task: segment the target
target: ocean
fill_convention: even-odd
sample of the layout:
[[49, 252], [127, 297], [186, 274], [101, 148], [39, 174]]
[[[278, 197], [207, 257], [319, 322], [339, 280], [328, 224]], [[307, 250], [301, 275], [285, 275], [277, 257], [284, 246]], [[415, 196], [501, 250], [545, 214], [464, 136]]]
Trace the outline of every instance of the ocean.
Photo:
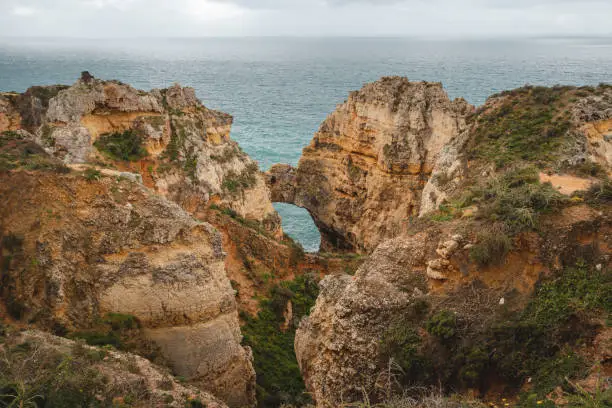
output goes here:
[[[214, 38], [110, 40], [26, 39], [0, 38], [0, 90], [23, 92], [31, 85], [72, 84], [85, 69], [100, 78], [120, 80], [142, 89], [165, 87], [177, 82], [195, 88], [198, 96], [206, 106], [232, 114], [235, 120], [231, 136], [265, 170], [275, 163], [297, 164], [302, 151], [327, 115], [346, 99], [348, 92], [386, 75], [401, 75], [413, 80], [441, 81], [452, 98], [463, 97], [473, 104], [480, 105], [493, 93], [527, 84], [542, 85], [566, 84], [575, 85], [596, 85], [602, 82], [612, 83], [612, 38], [493, 40], [428, 40], [381, 38]], [[286, 232], [300, 242], [307, 251], [317, 251], [319, 243], [319, 235], [307, 211], [288, 205], [276, 204]]]

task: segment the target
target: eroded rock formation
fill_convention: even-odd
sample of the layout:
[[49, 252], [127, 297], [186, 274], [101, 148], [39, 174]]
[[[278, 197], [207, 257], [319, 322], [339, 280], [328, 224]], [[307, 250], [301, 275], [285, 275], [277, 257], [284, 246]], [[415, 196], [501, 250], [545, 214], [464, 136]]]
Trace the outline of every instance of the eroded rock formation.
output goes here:
[[370, 251], [386, 238], [396, 236], [410, 217], [419, 216], [422, 191], [444, 146], [461, 134], [466, 129], [466, 117], [473, 108], [462, 99], [451, 101], [439, 83], [409, 82], [406, 78], [390, 77], [365, 86], [360, 91], [352, 92], [346, 102], [338, 107], [323, 123], [310, 145], [305, 149], [297, 169], [293, 170], [285, 166], [274, 166], [267, 176], [274, 200], [293, 203], [309, 210], [322, 233], [322, 250], [345, 250]]
[[[591, 276], [610, 270], [612, 236], [609, 148], [611, 87], [526, 87], [496, 95], [475, 111], [462, 102], [450, 103], [436, 84], [411, 84], [399, 79], [384, 79], [355, 94], [324, 123], [296, 169], [282, 165], [274, 166], [267, 175], [273, 200], [293, 202], [310, 209], [330, 247], [375, 250], [355, 275], [327, 276], [321, 283], [321, 293], [309, 317], [303, 320], [296, 334], [295, 349], [306, 384], [320, 407], [333, 407], [343, 402], [386, 399], [398, 378], [409, 377], [409, 384], [449, 384], [461, 388], [468, 384], [486, 393], [488, 377], [497, 375], [500, 366], [521, 378], [503, 363], [514, 350], [498, 350], [495, 338], [512, 319], [519, 319], [534, 299], [538, 284], [554, 276], [560, 281], [578, 264]], [[566, 326], [583, 325], [583, 341], [590, 343], [597, 336], [607, 336], [600, 318], [572, 316]], [[413, 92], [429, 101], [423, 115], [384, 103], [388, 96], [404, 95], [390, 101], [409, 101]], [[452, 334], [437, 332], [438, 327], [428, 325], [438, 312], [446, 313]], [[387, 128], [380, 123], [403, 123], [394, 112], [402, 112], [426, 126], [409, 125]], [[379, 135], [407, 135], [407, 144], [390, 143], [397, 139], [378, 139]], [[479, 368], [465, 368], [479, 358], [468, 353], [483, 352]], [[553, 324], [521, 322], [510, 338], [528, 325]], [[527, 337], [546, 343], [533, 327]], [[356, 142], [347, 148], [347, 134], [359, 135]], [[397, 226], [418, 214], [403, 231]], [[389, 146], [399, 153], [389, 161]], [[605, 364], [604, 360], [588, 359], [594, 365]], [[428, 141], [427, 135], [438, 137], [439, 143]], [[443, 346], [455, 340], [456, 349]], [[368, 98], [361, 93], [367, 91], [376, 97]], [[439, 377], [431, 379], [431, 367]]]
[[[255, 162], [248, 157], [230, 137], [232, 116], [208, 109], [196, 98], [194, 90], [176, 85], [167, 89], [144, 92], [117, 81], [102, 81], [85, 74], [72, 86], [33, 87], [23, 94], [0, 94], [0, 131], [24, 129], [32, 133], [34, 139], [50, 153], [67, 164], [87, 163], [102, 166], [113, 166], [123, 170], [141, 174], [146, 185], [192, 212], [208, 206], [212, 203], [231, 209], [244, 218], [258, 221], [273, 234], [281, 236], [280, 219], [273, 208], [262, 176]], [[94, 146], [101, 137], [127, 131], [139, 139], [147, 153], [128, 161], [124, 158], [109, 155]]]
[[[571, 265], [585, 253], [594, 253], [596, 263], [607, 264], [612, 246], [612, 217], [582, 206], [569, 209], [553, 219], [547, 220], [547, 236], [527, 235], [517, 239], [513, 252], [503, 265], [482, 268], [469, 259], [469, 249], [477, 240], [477, 231], [473, 230], [459, 240], [456, 231], [466, 232], [464, 223], [458, 222], [438, 228], [429, 228], [419, 233], [386, 241], [378, 247], [353, 277], [346, 275], [330, 275], [322, 280], [320, 294], [310, 316], [303, 319], [296, 334], [295, 350], [307, 387], [320, 407], [330, 407], [351, 401], [361, 401], [367, 395], [374, 399], [386, 392], [389, 380], [385, 376], [391, 364], [382, 346], [386, 338], [397, 324], [405, 331], [415, 327], [424, 304], [430, 307], [453, 311], [458, 318], [483, 324], [505, 310], [521, 309], [539, 279], [552, 273], [551, 265]], [[445, 283], [439, 283], [438, 276], [431, 277], [432, 272], [444, 274]], [[435, 349], [423, 353], [436, 353]], [[426, 338], [432, 336], [420, 332]]]
[[225, 271], [221, 234], [210, 224], [196, 220], [177, 205], [155, 194], [137, 182], [125, 178], [72, 172], [61, 175], [67, 168], [49, 166], [45, 153], [17, 134], [2, 136], [3, 151], [11, 154], [21, 146], [15, 157], [31, 160], [21, 169], [0, 172], [0, 232], [2, 236], [2, 300], [13, 317], [61, 332], [88, 329], [109, 312], [135, 316], [142, 326], [145, 336], [159, 347], [175, 373], [226, 401], [232, 407], [252, 406], [254, 399], [254, 373], [250, 350], [242, 347], [235, 295]]

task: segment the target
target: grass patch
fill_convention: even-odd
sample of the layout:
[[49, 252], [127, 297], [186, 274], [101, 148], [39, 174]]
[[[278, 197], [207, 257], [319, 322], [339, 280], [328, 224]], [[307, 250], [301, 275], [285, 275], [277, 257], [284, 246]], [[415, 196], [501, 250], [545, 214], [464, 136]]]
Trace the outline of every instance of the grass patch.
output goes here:
[[87, 181], [97, 181], [101, 179], [102, 175], [100, 171], [96, 169], [90, 168], [89, 168], [84, 171], [83, 175]]
[[117, 132], [101, 135], [99, 139], [95, 141], [94, 146], [100, 151], [113, 160], [118, 161], [137, 161], [149, 155], [142, 145], [142, 138], [135, 130], [127, 130], [121, 133]]
[[0, 173], [8, 171], [21, 169], [26, 170], [62, 173], [68, 173], [70, 170], [63, 163], [47, 154], [42, 147], [32, 141], [25, 139], [22, 135], [17, 132], [8, 131], [0, 134]]
[[538, 171], [532, 167], [520, 167], [511, 170], [497, 177], [490, 179], [483, 185], [474, 187], [462, 201], [463, 206], [478, 204], [478, 211], [475, 217], [493, 222], [500, 222], [504, 224], [507, 230], [511, 234], [534, 229], [538, 226], [539, 216], [543, 213], [554, 211], [569, 203], [569, 199], [558, 192], [548, 183], [539, 183]]
[[551, 88], [543, 87], [525, 87], [497, 95], [503, 97], [500, 103], [489, 109], [475, 114], [474, 118], [478, 124], [475, 133], [474, 143], [470, 150], [471, 157], [494, 162], [498, 168], [522, 161], [544, 165], [555, 163], [571, 129], [571, 125], [569, 111], [562, 111], [562, 100], [573, 88], [556, 86]]
[[512, 240], [501, 230], [491, 230], [480, 233], [478, 236], [477, 244], [470, 248], [470, 259], [482, 267], [494, 265], [501, 265], [512, 248]]
[[227, 191], [233, 193], [238, 193], [255, 186], [257, 182], [256, 176], [258, 171], [258, 167], [256, 163], [252, 162], [247, 165], [243, 171], [239, 174], [235, 172], [231, 171], [226, 175], [222, 183], [222, 188]]
[[[309, 313], [318, 295], [318, 286], [314, 280], [306, 276], [300, 276], [293, 281], [285, 282], [272, 288], [269, 298], [260, 301], [260, 311], [256, 317], [252, 317], [246, 314], [241, 314], [245, 324], [242, 328], [244, 343], [253, 349], [255, 369], [257, 374], [257, 391], [258, 407], [278, 407], [282, 404], [295, 404], [299, 406], [309, 402], [309, 397], [305, 394], [305, 387], [298, 366], [294, 350], [295, 331], [300, 319]], [[293, 308], [293, 319], [284, 333], [280, 325], [284, 323], [283, 313], [289, 300]]]

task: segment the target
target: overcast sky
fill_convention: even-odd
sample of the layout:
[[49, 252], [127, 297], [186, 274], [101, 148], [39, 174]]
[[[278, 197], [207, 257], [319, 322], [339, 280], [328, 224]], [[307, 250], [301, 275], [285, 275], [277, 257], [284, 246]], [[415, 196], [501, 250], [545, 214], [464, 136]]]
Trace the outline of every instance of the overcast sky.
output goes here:
[[336, 36], [405, 36], [438, 37], [574, 35], [612, 35], [612, 0], [0, 0], [0, 36], [60, 36], [93, 38], [122, 37], [246, 36]]

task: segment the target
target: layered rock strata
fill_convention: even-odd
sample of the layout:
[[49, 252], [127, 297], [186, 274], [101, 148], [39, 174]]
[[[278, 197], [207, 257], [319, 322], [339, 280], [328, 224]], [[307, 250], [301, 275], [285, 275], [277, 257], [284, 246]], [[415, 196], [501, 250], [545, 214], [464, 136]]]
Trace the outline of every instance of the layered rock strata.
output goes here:
[[124, 178], [103, 176], [87, 177], [80, 173], [57, 174], [51, 172], [15, 170], [0, 174], [0, 232], [2, 236], [2, 300], [13, 317], [61, 332], [86, 330], [107, 313], [131, 315], [138, 319], [146, 337], [157, 345], [175, 373], [224, 400], [232, 407], [252, 406], [254, 400], [254, 374], [251, 351], [242, 347], [235, 295], [225, 271], [221, 234], [209, 224], [196, 220], [176, 204], [154, 194], [138, 183]]
[[501, 312], [521, 308], [540, 279], [562, 265], [572, 265], [586, 253], [594, 254], [596, 264], [609, 266], [612, 243], [612, 220], [610, 216], [583, 206], [569, 208], [546, 223], [547, 233], [543, 238], [531, 233], [517, 239], [512, 253], [504, 264], [485, 268], [480, 267], [469, 259], [469, 249], [477, 240], [477, 230], [473, 230], [464, 236], [458, 236], [456, 231], [466, 232], [466, 224], [460, 221], [443, 227], [426, 229], [414, 235], [400, 237], [386, 241], [377, 248], [354, 276], [344, 275], [329, 275], [322, 280], [320, 294], [310, 316], [303, 319], [296, 334], [295, 349], [299, 364], [308, 389], [319, 407], [331, 407], [350, 402], [361, 401], [367, 396], [374, 398], [387, 390], [386, 375], [390, 367], [382, 347], [385, 337], [398, 321], [404, 330], [411, 330], [410, 318], [416, 315], [423, 304], [440, 305], [457, 314], [457, 318], [482, 324]]
[[[279, 217], [272, 206], [264, 180], [255, 162], [248, 157], [230, 137], [232, 119], [230, 115], [206, 108], [196, 97], [193, 88], [183, 88], [178, 85], [166, 89], [144, 92], [117, 81], [102, 81], [86, 73], [72, 86], [33, 87], [23, 94], [0, 94], [0, 131], [23, 129], [29, 131], [35, 140], [51, 154], [67, 164], [94, 164], [101, 167], [108, 166], [140, 174], [146, 185], [192, 212], [214, 204], [228, 208], [245, 218], [258, 221], [269, 231], [278, 236], [282, 234]], [[107, 154], [96, 147], [96, 142], [106, 136], [127, 131], [141, 141], [146, 153], [129, 161]]]
[[309, 146], [305, 148], [297, 169], [284, 166], [274, 166], [268, 174], [268, 181], [274, 201], [288, 202], [308, 209], [322, 233], [322, 250], [342, 250], [371, 251], [385, 239], [395, 236], [401, 231], [408, 219], [419, 215], [423, 189], [443, 148], [466, 129], [466, 118], [473, 108], [461, 98], [451, 102], [440, 83], [410, 82], [406, 78], [390, 77], [364, 86], [360, 91], [352, 92], [346, 102], [340, 105], [323, 123]]

